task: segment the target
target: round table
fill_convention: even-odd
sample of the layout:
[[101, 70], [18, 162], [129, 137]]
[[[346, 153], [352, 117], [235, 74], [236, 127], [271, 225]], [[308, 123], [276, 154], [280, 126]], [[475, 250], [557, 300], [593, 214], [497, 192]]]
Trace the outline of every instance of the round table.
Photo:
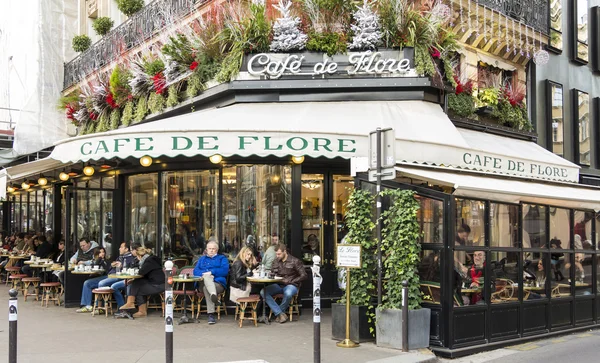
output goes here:
[[[65, 271], [65, 266], [63, 265], [57, 264], [53, 264], [51, 268], [52, 271]], [[71, 266], [70, 264], [69, 269], [71, 272], [74, 268], [74, 266], [72, 265]]]
[[106, 277], [116, 279], [125, 279], [127, 280], [132, 279], [136, 279], [144, 277], [142, 275], [138, 275], [120, 274], [110, 274]]
[[184, 300], [183, 305], [183, 314], [180, 318], [178, 324], [179, 325], [197, 321], [195, 318], [190, 320], [187, 314], [187, 296], [186, 283], [202, 281], [204, 279], [201, 277], [194, 277], [196, 276], [180, 278], [179, 276], [173, 276], [173, 282], [183, 283], [183, 296]]
[[75, 270], [71, 271], [72, 274], [87, 275], [91, 275], [104, 273], [106, 271], [104, 270], [92, 270], [86, 271]]
[[30, 257], [27, 255], [9, 255], [8, 257], [11, 259], [25, 259]]
[[[263, 286], [263, 290], [265, 290], [267, 285], [280, 282], [284, 280], [280, 277], [273, 278], [263, 277], [247, 277], [247, 281], [251, 283], [255, 283], [262, 284]], [[270, 324], [270, 323], [266, 315], [266, 291], [265, 292], [265, 297], [263, 300], [262, 312], [262, 316], [260, 317], [259, 321], [264, 323], [266, 324]]]
[[[52, 267], [53, 265], [54, 264], [49, 264], [45, 263], [47, 264], [30, 264], [30, 267], [37, 270], [33, 270], [33, 276], [36, 277], [34, 273], [38, 270], [37, 269], [42, 269], [46, 270]], [[44, 280], [45, 280], [45, 274], [44, 276]], [[42, 281], [45, 282], [47, 282], [46, 281]]]

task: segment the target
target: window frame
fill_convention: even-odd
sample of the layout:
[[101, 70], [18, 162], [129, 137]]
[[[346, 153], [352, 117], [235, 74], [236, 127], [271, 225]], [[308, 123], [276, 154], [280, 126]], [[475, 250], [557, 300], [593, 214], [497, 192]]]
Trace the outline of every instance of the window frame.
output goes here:
[[[591, 115], [590, 100], [590, 96], [588, 92], [585, 92], [578, 89], [574, 88], [571, 95], [572, 97], [572, 104], [571, 102], [573, 120], [572, 124], [573, 130], [572, 136], [574, 155], [573, 159], [576, 164], [582, 167], [588, 168], [592, 166], [591, 158], [591, 154], [593, 146], [592, 140]], [[588, 125], [587, 124], [588, 132], [588, 138], [590, 138], [590, 159], [589, 164], [585, 164], [581, 162], [580, 145], [579, 137], [580, 133], [579, 129], [580, 127], [579, 100], [580, 94], [586, 94], [588, 98], [588, 115], [587, 119]]]
[[564, 157], [565, 152], [565, 111], [564, 113], [565, 105], [564, 88], [563, 84], [549, 80], [546, 80], [546, 121], [547, 127], [546, 144], [546, 148], [553, 153], [557, 155], [554, 150], [553, 127], [552, 128], [553, 121], [553, 117], [552, 113], [553, 107], [553, 100], [552, 87], [560, 87], [562, 90], [562, 136], [563, 150], [562, 155], [558, 156]]
[[[549, 37], [548, 44], [546, 44], [546, 49], [551, 51], [557, 54], [562, 54], [564, 47], [564, 32], [562, 28], [563, 26], [563, 11], [562, 0], [556, 0], [561, 6], [561, 13], [559, 21], [561, 25], [561, 29], [559, 30], [552, 27], [552, 20], [551, 15], [552, 13], [551, 0], [549, 4], [548, 19], [548, 27]], [[552, 44], [551, 39], [553, 33], [559, 34], [561, 41], [561, 48], [554, 47]]]
[[[590, 54], [589, 50], [590, 44], [589, 28], [590, 20], [589, 21], [590, 15], [589, 0], [574, 0], [570, 2], [570, 26], [569, 26], [571, 34], [570, 39], [571, 60], [576, 63], [583, 65], [588, 65], [590, 58]], [[586, 1], [587, 14], [588, 34], [586, 42], [580, 41], [578, 35], [578, 17], [577, 6], [579, 1]], [[587, 59], [583, 59], [578, 56], [578, 49], [580, 44], [584, 45], [588, 48], [588, 53]]]

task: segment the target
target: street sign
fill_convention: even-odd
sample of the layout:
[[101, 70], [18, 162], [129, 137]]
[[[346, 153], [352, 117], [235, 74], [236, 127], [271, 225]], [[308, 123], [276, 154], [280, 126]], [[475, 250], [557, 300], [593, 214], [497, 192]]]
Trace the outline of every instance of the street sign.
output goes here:
[[[387, 168], [383, 169], [382, 170], [381, 180], [391, 180], [395, 179], [396, 175], [395, 169], [396, 168], [392, 167], [391, 168]], [[368, 173], [368, 181], [371, 182], [376, 182], [377, 180], [377, 171], [376, 169], [374, 170], [369, 170]]]
[[[387, 168], [395, 166], [395, 133], [393, 128], [381, 129], [381, 168]], [[377, 131], [371, 131], [369, 139], [369, 169], [377, 169]]]

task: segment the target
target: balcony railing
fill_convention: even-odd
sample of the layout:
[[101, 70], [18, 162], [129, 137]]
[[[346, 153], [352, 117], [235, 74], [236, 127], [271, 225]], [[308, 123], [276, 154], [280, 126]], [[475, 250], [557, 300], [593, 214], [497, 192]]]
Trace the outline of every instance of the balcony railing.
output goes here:
[[532, 27], [537, 31], [548, 34], [549, 30], [549, 1], [545, 0], [479, 0], [479, 4], [499, 12]]
[[164, 28], [185, 17], [195, 9], [196, 5], [207, 0], [156, 0], [146, 6], [89, 48], [88, 50], [64, 65], [64, 79], [63, 88], [66, 89], [82, 80], [95, 71], [118, 58], [121, 54], [147, 40]]

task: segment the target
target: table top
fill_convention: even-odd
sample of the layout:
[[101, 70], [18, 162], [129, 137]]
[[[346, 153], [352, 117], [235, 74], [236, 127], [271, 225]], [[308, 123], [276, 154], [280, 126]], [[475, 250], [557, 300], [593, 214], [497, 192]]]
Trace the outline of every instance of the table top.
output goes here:
[[[53, 264], [51, 268], [52, 271], [64, 271], [65, 269], [65, 265]], [[69, 270], [73, 270], [75, 266], [71, 265], [69, 266]]]
[[45, 264], [30, 264], [30, 267], [33, 268], [50, 268], [54, 265], [51, 263], [47, 263]]
[[103, 273], [106, 271], [104, 270], [96, 270], [82, 271], [74, 270], [70, 272], [73, 274], [98, 274]]
[[545, 290], [545, 286], [524, 286], [523, 289], [526, 290], [541, 291]]
[[110, 278], [123, 279], [136, 279], [144, 277], [141, 275], [135, 275], [117, 274], [110, 274], [106, 277]]
[[201, 277], [191, 276], [187, 278], [181, 278], [178, 276], [173, 276], [173, 281], [176, 282], [180, 282], [184, 283], [189, 282], [194, 282], [201, 281], [204, 279]]
[[8, 257], [12, 259], [22, 259], [29, 258], [29, 255], [9, 255]]
[[270, 278], [266, 277], [261, 278], [259, 277], [247, 277], [247, 281], [251, 282], [264, 283], [272, 283], [279, 282], [283, 281], [283, 278], [281, 277]]
[[477, 293], [482, 291], [482, 288], [462, 288], [461, 291], [463, 293]]

